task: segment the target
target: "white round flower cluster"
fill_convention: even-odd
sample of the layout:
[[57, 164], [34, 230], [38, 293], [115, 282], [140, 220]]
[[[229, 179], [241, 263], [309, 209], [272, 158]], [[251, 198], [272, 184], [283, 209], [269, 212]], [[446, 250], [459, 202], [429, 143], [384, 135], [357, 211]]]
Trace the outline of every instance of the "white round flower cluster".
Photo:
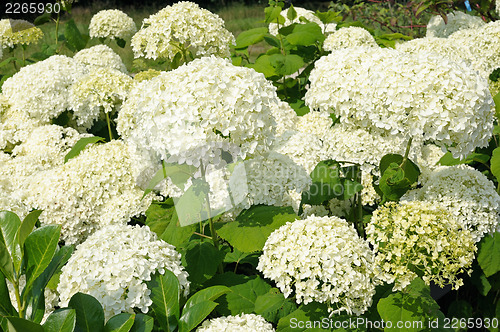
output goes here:
[[462, 228], [447, 208], [438, 203], [414, 201], [397, 203], [393, 202], [387, 203], [376, 210], [366, 228], [367, 239], [374, 247], [375, 253], [375, 263], [380, 271], [379, 278], [389, 283], [395, 283], [393, 290], [395, 291], [404, 289], [412, 280], [421, 275], [426, 284], [433, 282], [441, 287], [451, 284], [454, 289], [458, 289], [464, 282], [456, 277], [471, 266], [476, 248], [470, 232]]
[[87, 65], [90, 69], [95, 68], [104, 68], [115, 69], [125, 73], [127, 73], [126, 67], [119, 55], [116, 53], [109, 47], [105, 45], [97, 45], [89, 48], [85, 48], [78, 52], [73, 56], [73, 59], [82, 64]]
[[119, 113], [117, 129], [122, 137], [135, 143], [141, 149], [158, 158], [170, 163], [185, 163], [196, 166], [212, 164], [217, 165], [226, 163], [222, 158], [224, 153], [228, 153], [234, 160], [263, 153], [268, 150], [274, 136], [275, 127], [271, 107], [279, 103], [275, 87], [261, 74], [249, 68], [233, 66], [228, 60], [212, 56], [195, 60], [172, 71], [163, 73], [155, 78], [138, 83], [132, 90]]
[[494, 185], [487, 177], [477, 170], [467, 165], [458, 165], [447, 167], [439, 167], [427, 175], [422, 188], [414, 190], [408, 194], [408, 199], [433, 202], [438, 202], [449, 209], [450, 213], [454, 216], [461, 227], [470, 231], [472, 239], [476, 242], [480, 241], [485, 234], [494, 233], [500, 225], [500, 196], [496, 191]]
[[130, 38], [138, 30], [133, 19], [123, 12], [114, 8], [113, 10], [101, 10], [92, 17], [89, 27], [89, 34], [91, 38], [105, 38], [116, 39], [114, 38], [126, 39]]
[[94, 122], [98, 119], [102, 111], [109, 114], [113, 111], [119, 111], [120, 107], [134, 84], [133, 78], [115, 69], [103, 68], [91, 69], [89, 73], [79, 79], [76, 83], [71, 86], [69, 97], [70, 99], [70, 106], [76, 119], [77, 125], [81, 126], [85, 128], [90, 128]]
[[262, 316], [254, 314], [241, 314], [236, 316], [232, 316], [220, 317], [209, 320], [205, 320], [202, 324], [196, 331], [199, 332], [261, 332], [273, 332], [275, 331], [272, 325], [263, 318]]
[[165, 270], [169, 270], [177, 276], [181, 289], [186, 297], [189, 291], [188, 275], [181, 264], [181, 255], [176, 251], [175, 247], [161, 240], [146, 226], [142, 227], [125, 225], [109, 225], [91, 235], [85, 242], [76, 247], [75, 251], [63, 269], [57, 289], [60, 294], [60, 307], [66, 307], [73, 294], [81, 292], [94, 296], [101, 304], [107, 319], [116, 314], [123, 312], [133, 313], [134, 308], [140, 309], [143, 313], [147, 313], [152, 301], [149, 296], [150, 292], [145, 282], [151, 280], [151, 275], [157, 272], [164, 274]]
[[331, 34], [326, 38], [323, 44], [323, 48], [327, 51], [331, 51], [344, 48], [350, 48], [363, 46], [368, 47], [379, 47], [375, 40], [373, 36], [365, 29], [360, 27], [356, 27], [348, 27], [342, 28]]
[[127, 147], [122, 141], [113, 141], [105, 144], [92, 145], [64, 164], [45, 171], [32, 178], [25, 188], [25, 202], [33, 208], [44, 210], [39, 219], [42, 224], [58, 224], [62, 226], [61, 239], [68, 244], [80, 243], [93, 232], [108, 224], [124, 224], [129, 221], [131, 217], [144, 213], [151, 202], [151, 196], [141, 200], [143, 191], [136, 186], [134, 177], [131, 173], [132, 166]]
[[29, 118], [28, 114], [23, 110], [17, 110], [13, 108], [7, 97], [0, 93], [0, 150], [14, 145], [25, 140], [34, 127], [38, 125], [36, 121]]
[[373, 264], [374, 256], [367, 243], [358, 236], [356, 230], [344, 220], [336, 217], [319, 217], [311, 216], [304, 220], [297, 220], [292, 223], [288, 223], [272, 233], [267, 240], [258, 264], [257, 269], [263, 273], [266, 278], [272, 279], [287, 298], [294, 291], [297, 303], [325, 302], [331, 305], [334, 313], [345, 311], [350, 314], [360, 315], [368, 309], [371, 305], [376, 283], [373, 279], [375, 273]]
[[481, 27], [486, 24], [479, 16], [473, 16], [459, 11], [455, 11], [447, 14], [447, 21], [446, 23], [440, 15], [432, 16], [427, 25], [426, 37], [433, 37], [446, 38], [453, 33], [460, 30], [467, 29], [477, 29]]
[[142, 27], [133, 37], [131, 43], [136, 58], [142, 56], [153, 59], [160, 58], [172, 60], [180, 50], [183, 59], [190, 50], [194, 57], [199, 57], [213, 55], [224, 57], [230, 57], [229, 47], [235, 43], [234, 37], [224, 26], [224, 21], [218, 16], [192, 2], [180, 1], [161, 10], [148, 18], [144, 19]]
[[87, 72], [85, 66], [68, 57], [60, 55], [54, 55], [47, 59], [25, 67], [21, 68], [19, 72], [5, 81], [2, 87], [3, 95], [8, 98], [12, 106], [16, 111], [25, 112], [31, 118], [38, 122], [40, 125], [48, 123], [70, 107], [69, 102], [69, 88]]
[[387, 48], [354, 48], [337, 50], [317, 61], [310, 77], [311, 85], [305, 96], [306, 104], [312, 108], [332, 112], [348, 127], [367, 128], [372, 132], [388, 135], [400, 135], [424, 141], [430, 141], [440, 146], [447, 146], [454, 157], [464, 157], [476, 148], [486, 146], [492, 134], [494, 114], [494, 103], [488, 88], [488, 82], [475, 71], [463, 63], [456, 63], [432, 53], [421, 53], [414, 55]]
[[[0, 22], [0, 49], [8, 47], [13, 47], [18, 44], [23, 45], [27, 45], [38, 42], [39, 39], [43, 37], [43, 33], [41, 29], [35, 26], [31, 23], [24, 20], [2, 19]], [[1, 59], [1, 53], [0, 56]]]
[[[304, 8], [298, 7], [294, 7], [297, 14], [296, 18], [292, 21], [287, 18], [289, 7], [281, 11], [280, 15], [285, 19], [284, 23], [279, 25], [279, 28], [289, 26], [294, 23], [303, 23], [303, 19], [304, 20], [318, 24], [322, 30], [324, 34], [333, 33], [336, 29], [336, 23], [323, 24], [319, 18], [315, 15], [313, 11]], [[278, 23], [269, 23], [269, 33], [274, 36], [278, 35]]]
[[280, 100], [277, 104], [272, 104], [271, 109], [273, 117], [276, 123], [276, 135], [282, 135], [286, 131], [291, 130], [295, 130], [295, 124], [299, 117], [297, 115], [294, 109], [287, 103]]

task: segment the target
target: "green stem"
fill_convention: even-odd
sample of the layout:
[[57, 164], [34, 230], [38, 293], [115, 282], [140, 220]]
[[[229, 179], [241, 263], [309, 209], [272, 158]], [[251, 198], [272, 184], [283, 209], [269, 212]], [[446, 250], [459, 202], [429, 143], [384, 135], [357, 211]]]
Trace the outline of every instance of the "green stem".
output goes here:
[[24, 44], [22, 48], [23, 62], [23, 67], [26, 66], [26, 62], [25, 51]]
[[107, 123], [109, 135], [110, 141], [113, 140], [113, 136], [112, 134], [110, 121], [109, 114], [108, 112], [105, 112], [106, 116]]
[[24, 306], [22, 303], [20, 294], [19, 289], [19, 284], [17, 279], [13, 284], [15, 292], [16, 299], [18, 306], [18, 313], [20, 318], [24, 318], [25, 313], [24, 312]]
[[193, 232], [193, 234], [197, 235], [203, 238], [206, 238], [212, 240], [212, 237], [208, 236], [207, 235], [196, 232]]
[[408, 157], [410, 150], [412, 142], [413, 137], [410, 137], [409, 141], [408, 141], [406, 149], [405, 154], [402, 161], [400, 165], [401, 168], [403, 168], [406, 163], [408, 159]]
[[[363, 221], [363, 214], [362, 197], [362, 193], [360, 190], [356, 195], [354, 205], [355, 203], [354, 212], [354, 222], [359, 235], [362, 238], [366, 237], [365, 236]], [[354, 179], [356, 182], [361, 183], [362, 181], [362, 177], [361, 170], [359, 166], [355, 166], [355, 172]]]

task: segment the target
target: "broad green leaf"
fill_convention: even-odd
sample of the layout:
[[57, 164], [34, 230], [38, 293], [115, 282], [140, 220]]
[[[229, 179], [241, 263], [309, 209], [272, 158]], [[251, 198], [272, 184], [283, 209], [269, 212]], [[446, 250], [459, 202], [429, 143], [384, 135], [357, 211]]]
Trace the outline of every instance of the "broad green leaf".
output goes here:
[[266, 294], [258, 296], [255, 302], [255, 313], [260, 315], [264, 317], [267, 321], [274, 323], [278, 323], [279, 319], [288, 315], [297, 309], [297, 305], [289, 299], [286, 299], [282, 293], [276, 288], [273, 288]]
[[493, 98], [495, 105], [495, 113], [498, 120], [500, 120], [500, 92], [493, 97]]
[[85, 48], [87, 41], [85, 37], [81, 33], [76, 25], [74, 20], [71, 19], [65, 23], [64, 36], [66, 40], [66, 45], [74, 52], [79, 51]]
[[298, 217], [291, 207], [280, 207], [260, 205], [255, 205], [246, 210], [242, 211], [234, 221], [223, 225], [218, 231], [219, 236], [226, 240], [235, 248], [242, 252], [253, 252], [261, 250], [270, 234], [275, 230], [290, 221], [295, 221]]
[[193, 305], [193, 306], [184, 311], [179, 321], [179, 332], [188, 332], [192, 330], [206, 318], [214, 309], [218, 304], [212, 301], [203, 301]]
[[0, 316], [13, 316], [17, 315], [17, 313], [11, 302], [9, 292], [4, 275], [0, 271]]
[[274, 47], [279, 49], [281, 47], [279, 39], [274, 36], [270, 35], [271, 34], [267, 34], [264, 36], [264, 40], [270, 45]]
[[288, 42], [293, 45], [300, 45], [304, 46], [313, 45], [319, 42], [323, 42], [325, 38], [324, 34], [323, 34], [321, 29], [318, 24], [313, 22], [302, 24], [296, 24], [293, 29], [293, 32], [289, 34], [285, 37]]
[[34, 281], [38, 278], [49, 265], [56, 251], [62, 226], [58, 225], [48, 225], [37, 229], [27, 236], [25, 243], [25, 254], [27, 263], [26, 266], [26, 275], [27, 281], [25, 289], [29, 290]]
[[65, 159], [65, 163], [69, 160], [79, 155], [82, 150], [84, 150], [87, 145], [99, 142], [104, 142], [105, 140], [104, 138], [96, 136], [91, 136], [93, 137], [84, 137], [77, 141], [70, 151], [66, 154]]
[[297, 13], [294, 7], [292, 6], [294, 5], [290, 5], [290, 7], [288, 9], [287, 14], [287, 18], [291, 21], [292, 21], [297, 17]]
[[35, 18], [34, 22], [33, 22], [35, 26], [38, 26], [46, 23], [50, 21], [51, 19], [51, 14], [49, 13], [45, 13]]
[[497, 148], [493, 150], [491, 160], [491, 171], [493, 175], [498, 179], [496, 180], [500, 182], [500, 148]]
[[270, 64], [275, 68], [276, 73], [282, 76], [284, 76], [293, 74], [303, 67], [305, 64], [303, 60], [299, 55], [293, 54], [284, 55], [279, 53], [280, 54], [274, 54], [269, 57]]
[[470, 278], [471, 283], [476, 287], [478, 292], [483, 296], [487, 296], [487, 295], [492, 288], [492, 286], [488, 279], [485, 275], [480, 267], [475, 263], [474, 264], [471, 271], [473, 271]]
[[0, 241], [0, 271], [9, 281], [13, 282], [14, 280], [14, 269], [11, 257], [10, 256], [8, 250], [3, 241]]
[[225, 295], [227, 302], [227, 308], [233, 316], [242, 313], [251, 313], [255, 311], [255, 302], [258, 296], [266, 294], [271, 288], [269, 284], [259, 277], [257, 276], [246, 282], [242, 284], [228, 287], [233, 291]]
[[25, 240], [32, 231], [35, 225], [35, 224], [39, 217], [42, 212], [41, 210], [34, 210], [27, 215], [22, 222], [20, 227], [18, 231], [18, 237], [19, 245], [23, 248]]
[[104, 330], [104, 312], [102, 307], [98, 300], [91, 296], [92, 295], [84, 294], [79, 292], [73, 295], [69, 302], [68, 307], [75, 309], [76, 317], [76, 325], [75, 332], [100, 332]]
[[257, 43], [263, 40], [265, 35], [269, 32], [267, 27], [258, 27], [260, 28], [255, 28], [244, 31], [240, 33], [236, 39], [236, 44], [235, 48], [237, 49], [241, 49]]
[[477, 153], [473, 153], [466, 158], [462, 160], [454, 158], [450, 152], [448, 152], [442, 156], [438, 162], [438, 164], [448, 166], [450, 166], [462, 164], [470, 164], [474, 162], [477, 162], [485, 164], [489, 161], [490, 157], [488, 155], [484, 154]]
[[186, 248], [185, 254], [182, 257], [183, 264], [189, 274], [188, 280], [189, 280], [195, 284], [202, 284], [216, 274], [219, 264], [222, 263], [225, 254], [215, 248], [212, 243], [206, 242], [191, 241]]
[[274, 23], [278, 22], [282, 8], [279, 6], [276, 6], [272, 7], [266, 7], [265, 10], [265, 23], [269, 24], [270, 23]]
[[496, 232], [492, 235], [485, 235], [478, 245], [478, 249], [477, 260], [486, 277], [492, 276], [500, 270], [500, 232]]
[[1, 255], [6, 257], [1, 261], [6, 260], [8, 255], [16, 271], [19, 271], [21, 265], [22, 259], [22, 255], [21, 248], [19, 242], [18, 231], [21, 225], [21, 222], [19, 218], [15, 213], [7, 211], [0, 211], [0, 242], [2, 242], [7, 250], [7, 253], [4, 253]]
[[44, 330], [42, 326], [38, 324], [22, 318], [16, 317], [4, 317], [7, 319], [8, 331], [9, 332], [44, 332]]
[[408, 159], [406, 161], [404, 165], [401, 165], [403, 161], [403, 156], [396, 154], [387, 154], [381, 159], [379, 168], [382, 175], [380, 179], [379, 189], [383, 192], [383, 200], [398, 201], [410, 188], [412, 184], [416, 182], [420, 173], [418, 166]]
[[134, 324], [135, 316], [135, 314], [125, 313], [121, 313], [110, 318], [106, 324], [104, 330], [106, 332], [129, 332]]
[[328, 326], [324, 329], [320, 327], [315, 329], [314, 325], [314, 321], [320, 321], [325, 318], [328, 311], [328, 309], [325, 304], [313, 302], [306, 305], [302, 305], [296, 310], [286, 316], [281, 318], [278, 323], [277, 331], [284, 332], [295, 332], [297, 331], [302, 332], [306, 331], [311, 332], [329, 331]]
[[342, 20], [342, 16], [338, 15], [340, 14], [340, 12], [336, 12], [330, 11], [324, 12], [316, 11], [315, 15], [321, 20], [321, 22], [325, 24], [333, 22], [339, 22]]
[[224, 258], [224, 262], [227, 263], [231, 263], [242, 264], [246, 263], [251, 265], [251, 266], [255, 268], [258, 264], [258, 262], [260, 254], [259, 252], [251, 253], [245, 253], [241, 251], [236, 248], [233, 248], [233, 251], [226, 254]]
[[310, 112], [310, 108], [309, 107], [305, 105], [305, 101], [301, 100], [302, 99], [298, 99], [294, 101], [289, 103], [289, 104], [294, 110], [298, 116], [302, 116]]
[[211, 210], [208, 198], [209, 198], [210, 187], [206, 181], [202, 179], [196, 179], [192, 181], [192, 185], [185, 191], [183, 195], [178, 198], [174, 198], [175, 206], [178, 218], [181, 226], [186, 226], [206, 220], [218, 214], [217, 212]]
[[179, 282], [176, 276], [170, 270], [166, 270], [163, 275], [156, 273], [152, 276], [150, 281], [146, 282], [148, 288], [151, 292], [150, 297], [153, 303], [150, 307], [156, 318], [156, 320], [165, 331], [173, 331], [177, 327], [180, 313], [179, 312]]
[[183, 308], [183, 312], [188, 309], [199, 303], [206, 301], [214, 301], [219, 297], [231, 291], [227, 286], [217, 285], [200, 290], [189, 298]]
[[275, 77], [279, 77], [278, 73], [277, 73], [275, 68], [273, 66], [270, 61], [270, 55], [264, 54], [265, 55], [260, 55], [256, 60], [254, 64], [252, 64], [246, 65], [249, 67], [265, 75], [265, 77], [269, 79]]
[[135, 317], [134, 323], [130, 331], [131, 332], [150, 332], [153, 330], [154, 324], [154, 319], [151, 317], [147, 315], [141, 314], [136, 314]]
[[76, 324], [76, 310], [68, 308], [62, 308], [64, 309], [59, 309], [51, 313], [43, 325], [44, 331], [47, 332], [73, 332], [75, 328]]

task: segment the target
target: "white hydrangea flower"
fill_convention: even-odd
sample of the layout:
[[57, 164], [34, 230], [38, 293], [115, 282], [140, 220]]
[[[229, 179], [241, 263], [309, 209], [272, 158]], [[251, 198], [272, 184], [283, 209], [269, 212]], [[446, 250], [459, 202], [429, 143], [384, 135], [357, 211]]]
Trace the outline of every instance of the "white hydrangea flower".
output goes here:
[[[304, 19], [310, 22], [316, 23], [322, 28], [323, 33], [327, 34], [336, 31], [336, 23], [323, 24], [319, 18], [315, 15], [313, 11], [304, 8], [298, 7], [294, 7], [297, 14], [297, 16], [293, 21], [289, 20], [287, 16], [289, 8], [282, 10], [280, 14], [285, 19], [284, 23], [279, 25], [279, 28], [285, 27], [290, 25], [294, 23], [302, 23]], [[274, 36], [278, 35], [278, 23], [269, 23], [269, 33]]]
[[82, 292], [91, 295], [97, 299], [103, 307], [106, 319], [122, 312], [133, 313], [134, 308], [140, 309], [143, 313], [147, 313], [152, 302], [149, 296], [150, 292], [145, 282], [151, 280], [151, 275], [157, 272], [164, 274], [165, 270], [169, 270], [177, 276], [181, 290], [186, 297], [189, 292], [188, 274], [181, 265], [181, 255], [176, 251], [175, 247], [160, 239], [147, 226], [109, 225], [91, 235], [85, 242], [78, 246], [66, 265], [62, 268], [62, 272], [57, 290], [60, 294], [60, 307], [67, 306], [71, 296], [78, 292]]
[[262, 316], [254, 314], [241, 314], [236, 316], [230, 316], [220, 317], [204, 321], [200, 327], [195, 331], [200, 332], [274, 332], [275, 330], [271, 324], [265, 320]]
[[76, 83], [71, 86], [69, 95], [70, 101], [70, 106], [74, 113], [77, 125], [81, 126], [85, 128], [90, 128], [95, 121], [98, 120], [102, 112], [109, 113], [113, 111], [119, 111], [123, 101], [127, 98], [128, 94], [134, 83], [132, 78], [118, 70], [106, 68], [97, 68], [91, 70], [88, 74], [80, 78]]
[[368, 47], [379, 47], [373, 36], [365, 29], [360, 27], [351, 26], [353, 27], [346, 27], [342, 28], [331, 34], [326, 38], [323, 44], [324, 50], [328, 51], [332, 51], [344, 48], [350, 48], [363, 46]]
[[328, 112], [322, 111], [311, 111], [304, 115], [297, 118], [296, 125], [296, 130], [308, 134], [313, 134], [320, 138], [322, 138], [329, 134], [330, 129], [333, 125], [333, 121]]
[[65, 164], [49, 169], [31, 178], [25, 189], [25, 202], [33, 208], [44, 210], [39, 219], [42, 224], [58, 224], [62, 226], [61, 239], [68, 244], [80, 243], [93, 232], [109, 224], [117, 224], [122, 225], [129, 221], [131, 217], [139, 215], [145, 212], [151, 203], [151, 197], [142, 198], [144, 192], [135, 185], [135, 178], [131, 173], [132, 165], [126, 144], [116, 140], [108, 143], [89, 146], [77, 156], [71, 159]]
[[414, 201], [401, 203], [391, 202], [387, 203], [376, 210], [366, 228], [367, 240], [374, 246], [375, 254], [375, 263], [380, 271], [379, 278], [389, 283], [395, 283], [393, 290], [395, 291], [404, 289], [414, 279], [420, 275], [426, 284], [433, 282], [441, 287], [451, 283], [453, 289], [458, 289], [464, 282], [456, 276], [465, 271], [471, 266], [477, 248], [469, 230], [463, 229], [447, 208], [435, 202], [426, 202]]
[[98, 45], [88, 48], [82, 49], [73, 56], [73, 59], [80, 63], [88, 66], [91, 68], [104, 68], [115, 69], [125, 73], [127, 73], [126, 67], [119, 55], [116, 53], [109, 47], [105, 45]]
[[415, 190], [408, 199], [433, 202], [438, 202], [449, 209], [451, 214], [455, 217], [460, 226], [471, 232], [471, 236], [474, 242], [478, 242], [486, 234], [495, 232], [500, 225], [500, 197], [496, 191], [494, 185], [485, 175], [473, 168], [467, 165], [457, 165], [455, 166], [437, 167], [432, 173], [428, 174], [422, 188]]
[[29, 134], [38, 124], [34, 119], [30, 119], [26, 111], [14, 109], [6, 96], [0, 93], [0, 150], [13, 146], [18, 143], [25, 140]]
[[13, 108], [22, 112], [26, 112], [28, 116], [38, 122], [40, 125], [48, 123], [70, 107], [69, 102], [69, 90], [72, 85], [87, 72], [85, 66], [70, 58], [62, 55], [54, 55], [47, 59], [22, 68], [13, 76], [6, 80], [2, 87], [3, 95], [7, 97]]
[[277, 104], [272, 104], [271, 107], [272, 114], [276, 123], [276, 135], [281, 135], [285, 132], [289, 130], [296, 130], [296, 123], [299, 118], [296, 113], [294, 109], [287, 103], [279, 100]]
[[[0, 48], [13, 47], [16, 45], [27, 45], [38, 42], [43, 36], [43, 32], [40, 28], [36, 27], [31, 23], [27, 21], [23, 20], [6, 19], [2, 19], [0, 22]], [[0, 56], [1, 59], [1, 53]]]
[[260, 74], [249, 68], [233, 66], [228, 60], [211, 56], [195, 60], [172, 71], [163, 73], [157, 77], [136, 84], [119, 112], [117, 128], [121, 136], [129, 141], [135, 142], [138, 148], [148, 152], [155, 159], [173, 163], [185, 163], [196, 166], [212, 164], [216, 165], [224, 164], [223, 155], [227, 153], [235, 160], [265, 153], [271, 145], [275, 129], [272, 107], [279, 103], [275, 87]]
[[91, 38], [108, 38], [113, 39], [117, 38], [124, 39], [128, 39], [137, 32], [137, 28], [133, 19], [123, 12], [116, 9], [110, 10], [101, 10], [92, 17], [89, 27], [89, 34]]
[[486, 24], [479, 16], [473, 16], [459, 11], [455, 11], [447, 14], [447, 24], [440, 15], [432, 16], [427, 25], [426, 37], [433, 37], [446, 38], [453, 33], [460, 30], [467, 29], [476, 29], [480, 28]]
[[272, 233], [267, 240], [258, 264], [257, 269], [263, 273], [266, 278], [272, 279], [287, 298], [293, 293], [297, 302], [306, 304], [313, 301], [330, 304], [334, 313], [345, 311], [350, 314], [360, 315], [370, 307], [372, 302], [372, 297], [375, 293], [374, 268], [373, 264], [374, 256], [367, 243], [359, 237], [355, 229], [344, 220], [337, 217], [319, 217], [311, 216], [306, 219], [289, 222]]
[[181, 1], [166, 7], [148, 18], [144, 19], [141, 29], [134, 35], [131, 42], [132, 48], [136, 58], [142, 56], [153, 59], [160, 58], [172, 60], [181, 49], [183, 58], [191, 50], [193, 57], [200, 57], [214, 55], [222, 57], [230, 57], [229, 47], [235, 43], [234, 37], [224, 26], [224, 21], [218, 16], [192, 2]]
[[420, 141], [429, 141], [440, 146], [447, 146], [454, 157], [462, 157], [467, 155], [477, 147], [487, 146], [493, 130], [494, 108], [493, 100], [488, 88], [488, 82], [464, 63], [456, 63], [432, 53], [421, 52], [416, 55], [385, 48], [353, 48], [337, 50], [317, 61], [310, 77], [311, 85], [305, 96], [306, 104], [312, 108], [331, 112], [340, 118], [340, 122], [352, 127], [367, 128], [372, 132], [377, 132], [388, 135], [400, 135], [414, 138]]

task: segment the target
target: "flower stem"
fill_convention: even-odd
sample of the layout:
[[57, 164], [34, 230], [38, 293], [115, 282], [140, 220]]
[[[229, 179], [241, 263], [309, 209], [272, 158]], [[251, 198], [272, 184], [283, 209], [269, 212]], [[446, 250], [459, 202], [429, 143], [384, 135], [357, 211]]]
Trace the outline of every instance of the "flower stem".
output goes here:
[[404, 167], [408, 159], [409, 152], [411, 147], [412, 141], [412, 139], [414, 138], [410, 137], [408, 142], [407, 145], [406, 149], [405, 154], [401, 163], [400, 166], [402, 168]]
[[15, 292], [16, 299], [18, 306], [18, 313], [20, 318], [24, 318], [25, 313], [24, 312], [24, 306], [21, 300], [21, 298], [19, 290], [19, 283], [17, 279], [13, 284]]
[[[354, 207], [354, 222], [359, 235], [362, 238], [364, 238], [365, 234], [364, 230], [363, 217], [362, 194], [360, 190], [355, 196]], [[355, 170], [354, 179], [356, 182], [361, 183], [362, 181], [362, 176], [360, 166], [355, 166]]]
[[105, 112], [106, 116], [107, 123], [109, 135], [110, 141], [113, 140], [113, 136], [112, 134], [110, 121], [109, 114], [108, 112]]

